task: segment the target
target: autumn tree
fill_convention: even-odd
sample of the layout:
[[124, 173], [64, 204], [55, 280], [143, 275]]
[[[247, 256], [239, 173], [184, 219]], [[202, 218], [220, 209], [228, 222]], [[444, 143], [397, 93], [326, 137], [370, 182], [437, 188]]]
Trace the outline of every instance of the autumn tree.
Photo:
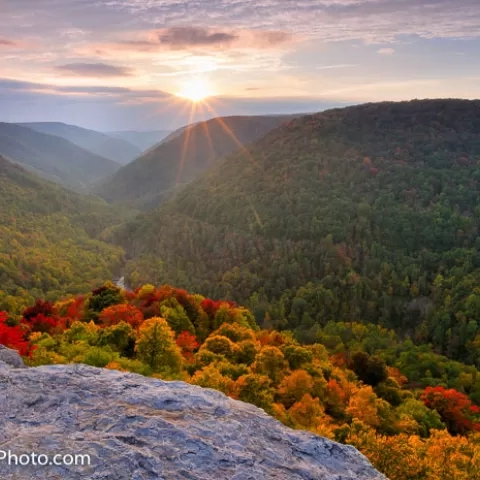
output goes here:
[[350, 399], [346, 409], [346, 412], [352, 419], [355, 418], [372, 427], [376, 427], [380, 426], [382, 419], [381, 420], [379, 410], [386, 407], [388, 404], [376, 396], [371, 386], [364, 386], [355, 392]]
[[234, 382], [228, 377], [223, 375], [218, 369], [215, 365], [211, 364], [199, 370], [195, 373], [191, 379], [191, 383], [198, 385], [205, 388], [211, 388], [222, 392], [226, 394], [230, 393], [233, 387]]
[[29, 342], [25, 339], [25, 333], [20, 326], [10, 326], [6, 324], [8, 317], [6, 312], [0, 312], [0, 344], [12, 349], [17, 350], [21, 355], [25, 356], [29, 354], [31, 350], [31, 346]]
[[285, 346], [281, 349], [283, 353], [285, 358], [288, 362], [291, 369], [293, 370], [301, 368], [306, 364], [311, 363], [313, 359], [313, 352], [306, 348], [299, 345], [290, 344]]
[[322, 418], [325, 416], [325, 411], [318, 398], [313, 398], [310, 394], [306, 393], [300, 400], [293, 404], [293, 405], [288, 411], [289, 416], [296, 426], [303, 428], [310, 429], [315, 431]]
[[143, 314], [137, 307], [127, 304], [119, 304], [117, 305], [113, 305], [106, 308], [99, 314], [99, 323], [104, 326], [112, 326], [124, 322], [130, 325], [133, 329], [137, 329], [143, 321]]
[[472, 431], [480, 431], [480, 409], [472, 403], [468, 396], [453, 389], [446, 389], [443, 387], [427, 387], [422, 394], [422, 399], [427, 407], [435, 410], [439, 413], [442, 420], [446, 425], [450, 433], [455, 434], [465, 434]]
[[124, 321], [99, 330], [98, 346], [108, 346], [128, 358], [133, 358], [135, 351], [135, 334], [131, 324]]
[[283, 405], [288, 409], [296, 402], [300, 401], [304, 395], [312, 393], [314, 385], [314, 379], [304, 370], [294, 370], [291, 374], [284, 377], [278, 388], [278, 397]]
[[121, 293], [121, 289], [116, 286], [111, 282], [106, 282], [104, 285], [93, 290], [89, 299], [87, 300], [85, 313], [88, 320], [92, 320], [98, 323], [99, 314], [108, 307], [125, 302]]
[[271, 380], [266, 375], [258, 375], [253, 373], [249, 373], [238, 378], [233, 387], [235, 397], [245, 402], [251, 403], [263, 409], [268, 413], [272, 413], [274, 396], [274, 392], [271, 385]]
[[188, 363], [192, 363], [194, 360], [194, 353], [200, 345], [195, 335], [194, 335], [188, 331], [184, 331], [177, 336], [176, 340], [176, 344], [180, 347], [182, 354], [184, 358]]
[[206, 340], [202, 346], [202, 349], [207, 350], [218, 355], [221, 355], [230, 360], [234, 360], [238, 350], [238, 346], [228, 338], [220, 335], [212, 335]]
[[260, 351], [256, 357], [255, 362], [252, 366], [253, 371], [258, 374], [266, 375], [276, 384], [278, 384], [286, 374], [288, 370], [288, 363], [285, 359], [283, 354], [279, 348], [271, 346], [265, 346]]
[[27, 327], [30, 332], [38, 332], [53, 333], [56, 329], [59, 322], [59, 317], [56, 308], [51, 302], [38, 299], [33, 306], [26, 309], [23, 313], [23, 317], [22, 321]]
[[180, 372], [183, 364], [183, 360], [180, 348], [176, 345], [174, 332], [170, 327], [165, 319], [156, 317], [147, 320], [140, 326], [135, 348], [139, 359], [151, 367], [154, 371], [164, 373], [176, 373]]

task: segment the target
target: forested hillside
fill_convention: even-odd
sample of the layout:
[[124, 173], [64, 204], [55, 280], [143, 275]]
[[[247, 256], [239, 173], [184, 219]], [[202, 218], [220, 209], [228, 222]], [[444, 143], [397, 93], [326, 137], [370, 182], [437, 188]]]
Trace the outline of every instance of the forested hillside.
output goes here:
[[5, 123], [0, 123], [0, 154], [12, 161], [20, 163], [32, 171], [48, 179], [80, 191], [85, 191], [103, 178], [111, 175], [119, 168], [120, 164], [86, 150], [61, 137], [38, 132], [20, 125]]
[[123, 204], [133, 203], [138, 207], [146, 209], [156, 207], [170, 192], [177, 185], [189, 182], [214, 165], [217, 159], [241, 149], [246, 145], [259, 138], [279, 125], [286, 117], [270, 116], [234, 117], [217, 118], [204, 122], [200, 122], [186, 128], [179, 134], [167, 142], [163, 142], [117, 172], [112, 179], [108, 179], [96, 189], [97, 193], [108, 201]]
[[82, 148], [102, 157], [112, 160], [119, 164], [124, 165], [132, 161], [141, 154], [143, 150], [132, 144], [122, 137], [115, 138], [106, 134], [72, 125], [55, 122], [36, 122], [19, 124], [35, 131], [64, 138], [65, 139]]
[[[217, 301], [168, 286], [145, 285], [132, 292], [121, 290], [109, 282], [82, 295], [54, 303], [39, 299], [16, 318], [0, 310], [0, 342], [21, 352], [29, 365], [78, 363], [141, 374], [169, 380], [180, 380], [221, 391], [232, 397], [258, 406], [290, 427], [306, 430], [356, 447], [382, 472], [391, 480], [478, 480], [480, 471], [480, 410], [474, 402], [480, 400], [479, 373], [474, 367], [467, 367], [435, 354], [426, 345], [420, 350], [411, 344], [400, 344], [394, 333], [380, 328], [353, 323], [326, 326], [318, 342], [307, 346], [299, 344], [290, 333], [258, 329], [252, 312], [231, 302]], [[430, 374], [418, 380], [427, 363]], [[346, 344], [337, 343], [341, 336]], [[398, 347], [389, 349], [396, 341]]]
[[9, 162], [0, 155], [0, 309], [6, 309], [13, 313], [19, 312], [29, 303], [40, 297], [56, 299], [68, 293], [78, 293], [112, 277], [118, 270], [123, 260], [123, 252], [121, 248], [110, 245], [95, 239], [104, 229], [120, 221], [128, 213], [113, 209], [100, 199], [82, 196], [45, 181], [31, 174], [22, 168]]
[[[215, 297], [233, 299], [251, 306], [259, 323], [293, 329], [302, 341], [314, 342], [327, 322], [336, 321], [371, 323], [396, 330], [403, 338], [410, 337], [419, 344], [432, 342], [437, 352], [470, 363], [479, 362], [480, 288], [479, 192], [480, 172], [480, 101], [434, 100], [397, 103], [369, 104], [302, 117], [285, 124], [246, 149], [231, 156], [179, 192], [174, 199], [155, 212], [145, 214], [115, 233], [114, 239], [128, 251], [127, 279], [134, 287], [147, 281], [165, 281]], [[159, 175], [151, 174], [154, 183]]]

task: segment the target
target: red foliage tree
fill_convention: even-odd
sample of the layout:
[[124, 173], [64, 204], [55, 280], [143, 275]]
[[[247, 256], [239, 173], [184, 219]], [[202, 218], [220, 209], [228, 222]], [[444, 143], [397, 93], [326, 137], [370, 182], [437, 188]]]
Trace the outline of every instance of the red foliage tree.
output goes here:
[[211, 318], [213, 318], [220, 307], [222, 303], [221, 301], [216, 301], [209, 299], [204, 299], [201, 303], [201, 307], [206, 314]]
[[178, 335], [176, 341], [177, 345], [181, 348], [182, 354], [187, 362], [193, 362], [194, 358], [193, 352], [200, 346], [199, 342], [197, 340], [196, 336], [187, 331], [184, 331]]
[[446, 425], [450, 433], [463, 435], [472, 431], [480, 431], [480, 411], [478, 407], [474, 406], [468, 396], [453, 389], [447, 389], [440, 387], [427, 387], [422, 394], [422, 399], [427, 407], [437, 411]]
[[83, 310], [84, 304], [84, 298], [83, 296], [79, 296], [74, 299], [67, 308], [66, 315], [67, 318], [73, 320], [78, 320], [81, 318]]
[[31, 346], [29, 342], [25, 338], [25, 333], [20, 326], [10, 326], [6, 324], [8, 317], [7, 312], [0, 312], [0, 344], [5, 346], [9, 348], [17, 350], [21, 355], [26, 356], [31, 353]]
[[144, 317], [141, 311], [133, 305], [125, 304], [118, 304], [106, 308], [100, 313], [99, 318], [100, 324], [103, 326], [110, 326], [115, 325], [123, 321], [131, 325], [135, 329], [139, 327], [143, 321]]
[[44, 301], [38, 298], [35, 303], [32, 307], [28, 307], [23, 313], [23, 318], [28, 322], [35, 317], [40, 314], [47, 316], [53, 316], [57, 314], [55, 307], [52, 303], [48, 301]]
[[35, 316], [36, 317], [31, 318], [29, 322], [25, 322], [28, 326], [29, 330], [32, 332], [43, 332], [51, 334], [56, 330], [58, 323], [58, 318], [50, 317], [41, 313]]
[[22, 324], [25, 324], [30, 332], [45, 332], [51, 334], [56, 330], [59, 322], [59, 318], [54, 305], [48, 301], [36, 300], [35, 305], [26, 309], [23, 314]]

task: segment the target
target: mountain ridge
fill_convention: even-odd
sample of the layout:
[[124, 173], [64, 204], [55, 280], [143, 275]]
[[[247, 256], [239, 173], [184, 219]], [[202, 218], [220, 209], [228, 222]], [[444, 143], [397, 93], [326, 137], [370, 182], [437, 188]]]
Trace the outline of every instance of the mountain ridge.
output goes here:
[[184, 127], [180, 134], [167, 142], [162, 143], [128, 165], [119, 170], [113, 177], [99, 185], [95, 192], [110, 202], [126, 203], [131, 202], [146, 209], [151, 208], [162, 202], [179, 184], [187, 183], [215, 164], [216, 160], [243, 147], [279, 125], [287, 118], [292, 117], [264, 116], [232, 116], [216, 118]]
[[106, 134], [92, 130], [60, 122], [27, 122], [16, 124], [45, 134], [57, 136], [63, 138], [80, 147], [97, 155], [111, 160], [123, 166], [142, 154], [142, 149], [138, 148], [129, 142], [121, 138], [113, 138]]
[[0, 154], [22, 165], [51, 180], [76, 189], [85, 191], [102, 178], [114, 173], [121, 165], [109, 159], [94, 154], [61, 137], [45, 134], [16, 124], [0, 123]]

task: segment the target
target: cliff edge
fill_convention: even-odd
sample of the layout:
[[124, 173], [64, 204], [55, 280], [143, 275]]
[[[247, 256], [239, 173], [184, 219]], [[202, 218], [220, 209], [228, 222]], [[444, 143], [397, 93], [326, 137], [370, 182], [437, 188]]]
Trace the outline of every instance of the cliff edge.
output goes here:
[[[231, 399], [219, 392], [179, 382], [166, 382], [133, 374], [78, 365], [56, 365], [33, 368], [15, 368], [4, 360], [0, 365], [0, 474], [1, 480], [26, 479], [151, 480], [155, 479], [244, 480], [278, 479], [293, 480], [385, 480], [355, 448], [339, 444], [307, 432], [289, 429], [254, 406]], [[79, 455], [89, 455], [89, 465], [77, 459]], [[32, 451], [37, 454], [36, 466], [32, 464]], [[14, 454], [24, 465], [16, 464]]]

